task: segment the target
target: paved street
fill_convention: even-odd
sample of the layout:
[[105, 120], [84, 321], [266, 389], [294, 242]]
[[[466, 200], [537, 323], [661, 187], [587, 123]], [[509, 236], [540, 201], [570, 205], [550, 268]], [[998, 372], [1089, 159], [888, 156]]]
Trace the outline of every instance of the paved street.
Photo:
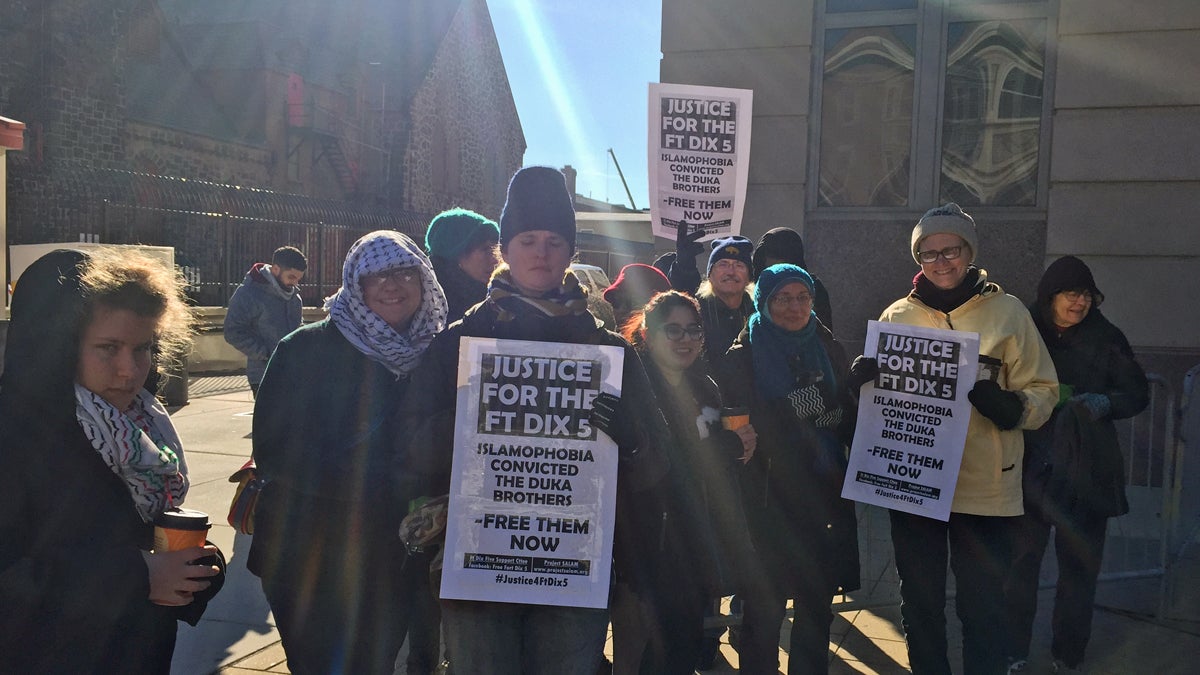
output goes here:
[[[241, 377], [194, 379], [190, 404], [172, 412], [185, 446], [192, 484], [186, 506], [209, 512], [214, 523], [210, 538], [228, 554], [230, 566], [227, 583], [196, 628], [181, 624], [172, 673], [176, 675], [287, 673], [285, 656], [258, 581], [243, 567], [250, 538], [236, 534], [224, 521], [234, 486], [226, 480], [250, 454], [252, 398]], [[1101, 583], [1087, 672], [1104, 675], [1154, 674], [1181, 675], [1196, 672], [1195, 659], [1200, 653], [1200, 546], [1194, 541], [1168, 579], [1168, 620], [1154, 620], [1162, 579], [1149, 578]], [[907, 673], [907, 658], [900, 626], [899, 607], [892, 601], [873, 607], [839, 612], [831, 636], [831, 673]], [[868, 542], [865, 559], [877, 559], [870, 569], [864, 569], [864, 591], [879, 599], [894, 595], [894, 572], [874, 535]], [[1049, 673], [1049, 619], [1053, 588], [1041, 591], [1031, 664], [1033, 673]], [[709, 673], [735, 673], [736, 652], [725, 643], [717, 667]], [[951, 632], [952, 662], [958, 670], [961, 637], [954, 628]], [[954, 627], [952, 599], [946, 613]], [[786, 645], [786, 622], [780, 632]]]

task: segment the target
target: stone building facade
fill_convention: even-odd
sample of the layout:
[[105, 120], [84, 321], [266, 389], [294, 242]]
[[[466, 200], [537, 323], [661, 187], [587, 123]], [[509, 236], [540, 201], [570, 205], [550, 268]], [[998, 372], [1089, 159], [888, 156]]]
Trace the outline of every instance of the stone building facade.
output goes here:
[[1178, 393], [1183, 372], [1200, 360], [1200, 314], [1194, 310], [1188, 280], [1200, 277], [1200, 235], [1193, 215], [1200, 207], [1200, 56], [1200, 4], [1183, 0], [1033, 0], [1019, 4], [994, 0], [755, 0], [748, 5], [712, 0], [663, 0], [661, 81], [754, 89], [753, 135], [743, 233], [755, 240], [770, 227], [790, 226], [804, 233], [809, 262], [832, 294], [839, 337], [860, 346], [867, 321], [908, 290], [916, 268], [908, 252], [911, 228], [924, 210], [948, 200], [959, 200], [979, 223], [980, 263], [1007, 291], [1029, 302], [1045, 265], [1063, 254], [1077, 254], [1091, 266], [1106, 297], [1104, 313], [1126, 332], [1147, 370], [1163, 375]]
[[524, 135], [515, 132], [509, 121], [516, 118], [516, 110], [505, 73], [495, 67], [501, 56], [485, 2], [468, 2], [457, 15], [438, 50], [428, 74], [413, 98], [410, 114], [412, 142], [405, 148], [402, 165], [404, 190], [409, 209], [426, 212], [441, 210], [450, 201], [497, 219], [506, 195], [507, 182], [519, 165], [511, 161], [524, 155]]

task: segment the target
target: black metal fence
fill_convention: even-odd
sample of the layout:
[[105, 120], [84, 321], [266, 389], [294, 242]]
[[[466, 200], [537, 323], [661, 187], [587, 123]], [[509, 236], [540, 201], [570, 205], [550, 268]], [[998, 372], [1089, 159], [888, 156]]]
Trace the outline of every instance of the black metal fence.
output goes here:
[[17, 165], [10, 173], [10, 184], [22, 187], [10, 192], [9, 243], [34, 243], [83, 239], [103, 243], [169, 246], [175, 248], [176, 262], [188, 280], [190, 298], [199, 306], [224, 306], [252, 263], [266, 261], [278, 246], [294, 245], [309, 258], [309, 270], [300, 286], [306, 305], [317, 305], [340, 286], [342, 261], [350, 245], [361, 235], [377, 229], [394, 229], [421, 241], [430, 216], [352, 203], [186, 179], [84, 167], [33, 168]]

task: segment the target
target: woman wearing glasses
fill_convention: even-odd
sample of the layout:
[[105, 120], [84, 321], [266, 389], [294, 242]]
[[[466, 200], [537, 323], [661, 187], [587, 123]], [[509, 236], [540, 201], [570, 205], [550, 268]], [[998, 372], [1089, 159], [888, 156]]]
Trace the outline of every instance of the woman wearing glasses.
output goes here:
[[[901, 583], [902, 617], [912, 672], [950, 675], [945, 617], [947, 557], [956, 577], [956, 611], [963, 625], [963, 670], [967, 673], [1005, 673], [1006, 664], [1003, 635], [1003, 581], [1012, 560], [1010, 540], [1016, 517], [1022, 514], [1021, 465], [1024, 445], [1021, 429], [1038, 429], [1050, 415], [1058, 392], [1054, 366], [1025, 307], [988, 278], [986, 271], [972, 264], [979, 252], [975, 223], [957, 204], [950, 203], [926, 212], [912, 231], [910, 253], [921, 270], [913, 279], [914, 290], [884, 310], [880, 321], [979, 333], [981, 358], [978, 380], [968, 395], [973, 409], [948, 522], [894, 510], [890, 514], [894, 554]], [[873, 379], [877, 371], [873, 359], [858, 359], [852, 371], [853, 387]]]
[[832, 596], [859, 588], [859, 566], [854, 503], [840, 498], [846, 463], [845, 443], [852, 435], [853, 409], [846, 385], [847, 358], [844, 350], [813, 313], [814, 281], [804, 269], [788, 264], [774, 264], [761, 273], [754, 291], [754, 314], [715, 372], [726, 405], [747, 407], [759, 441], [743, 480], [744, 503], [756, 554], [744, 596], [744, 613], [739, 646], [741, 673], [777, 673], [780, 631], [788, 598], [793, 599], [794, 617], [791, 628], [788, 671], [792, 675], [827, 672]]
[[738, 590], [751, 548], [737, 482], [741, 467], [755, 454], [756, 434], [750, 423], [729, 431], [722, 427], [720, 394], [699, 360], [705, 341], [698, 301], [676, 290], [656, 294], [643, 309], [636, 310], [625, 326], [625, 336], [640, 354], [656, 398], [666, 418], [672, 442], [669, 448], [671, 469], [660, 495], [658, 537], [642, 546], [643, 555], [654, 562], [653, 578], [640, 595], [619, 583], [613, 603], [614, 673], [693, 674], [702, 646], [704, 610], [709, 601]]
[[[1052, 623], [1053, 637], [1051, 648], [1055, 672], [1073, 672], [1082, 662], [1090, 634], [1093, 606], [1108, 517], [1127, 514], [1123, 461], [1113, 420], [1135, 416], [1149, 404], [1148, 382], [1123, 333], [1099, 312], [1103, 298], [1087, 265], [1072, 255], [1053, 261], [1039, 282], [1036, 302], [1029, 308], [1034, 322], [1048, 348], [1060, 381], [1058, 404], [1048, 423], [1026, 434], [1024, 514], [1018, 521], [1014, 563], [1006, 584], [1009, 637], [1009, 657], [1014, 671], [1026, 670], [1036, 605], [1039, 572], [1052, 525], [1059, 570]], [[1071, 467], [1086, 473], [1083, 481], [1069, 481]], [[1060, 447], [1073, 444], [1078, 448], [1074, 462]]]
[[409, 376], [434, 336], [446, 326], [447, 302], [427, 258], [416, 243], [399, 232], [382, 230], [365, 235], [352, 245], [344, 262], [342, 287], [324, 302], [329, 318], [299, 329], [281, 340], [268, 364], [255, 405], [252, 447], [261, 475], [269, 481], [257, 504], [256, 529], [247, 568], [261, 577], [293, 673], [392, 673], [408, 619], [412, 579], [428, 572], [404, 565], [405, 553], [397, 534], [410, 497], [397, 488], [395, 470], [408, 435], [393, 413], [409, 385]]

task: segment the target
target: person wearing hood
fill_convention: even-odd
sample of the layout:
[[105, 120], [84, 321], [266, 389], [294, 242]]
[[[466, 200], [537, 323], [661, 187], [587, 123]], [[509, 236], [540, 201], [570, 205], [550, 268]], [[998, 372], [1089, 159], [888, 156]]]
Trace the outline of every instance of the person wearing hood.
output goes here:
[[63, 249], [44, 255], [23, 272], [13, 294], [0, 389], [0, 608], [0, 671], [7, 673], [169, 673], [179, 619], [195, 625], [224, 580], [224, 559], [212, 544], [167, 551], [156, 548], [153, 521], [167, 509], [184, 503], [190, 483], [181, 440], [155, 392], [163, 364], [186, 356], [191, 340], [191, 317], [183, 299], [183, 279], [169, 266], [137, 253], [99, 250], [86, 253]]
[[[1058, 403], [1048, 423], [1025, 434], [1024, 513], [1018, 521], [1014, 563], [1006, 580], [1010, 673], [1026, 670], [1036, 608], [1040, 568], [1053, 526], [1058, 567], [1052, 626], [1051, 653], [1055, 672], [1077, 672], [1090, 637], [1094, 601], [1109, 517], [1127, 513], [1123, 456], [1119, 448], [1114, 420], [1130, 418], [1145, 409], [1149, 402], [1149, 384], [1124, 334], [1099, 311], [1104, 299], [1088, 266], [1076, 256], [1063, 256], [1049, 265], [1038, 285], [1036, 301], [1030, 306], [1033, 321], [1050, 352], [1060, 381]], [[1061, 445], [1076, 447], [1075, 458], [1058, 450]], [[1072, 481], [1073, 464], [1079, 479]]]
[[[962, 623], [964, 673], [1001, 675], [1007, 671], [1004, 632], [1004, 580], [1013, 560], [1011, 540], [1018, 516], [1023, 514], [1021, 472], [1024, 443], [1022, 430], [1035, 430], [1047, 421], [1059, 394], [1054, 365], [1025, 306], [1016, 298], [1006, 294], [975, 262], [980, 252], [975, 221], [952, 202], [926, 212], [912, 231], [909, 253], [921, 269], [913, 279], [913, 291], [884, 310], [879, 321], [978, 333], [980, 370], [968, 396], [972, 409], [948, 522], [896, 510], [889, 511], [895, 562], [901, 582], [902, 619], [911, 667], [915, 674], [950, 675], [946, 627], [947, 562], [955, 574], [956, 612]], [[858, 357], [849, 374], [853, 391], [878, 376], [878, 364], [874, 358]]]
[[246, 374], [252, 393], [256, 396], [269, 358], [278, 341], [302, 324], [302, 301], [297, 288], [307, 269], [307, 259], [296, 247], [284, 246], [274, 251], [271, 263], [255, 263], [247, 272], [242, 283], [230, 298], [224, 325], [224, 340], [247, 356]]
[[455, 207], [439, 214], [430, 222], [425, 238], [425, 246], [447, 299], [449, 310], [448, 321], [452, 323], [462, 317], [466, 310], [484, 299], [491, 274], [499, 263], [498, 241], [500, 232], [497, 223], [473, 211]]
[[274, 614], [292, 673], [391, 673], [407, 627], [416, 587], [428, 569], [408, 558], [397, 533], [412, 496], [404, 492], [398, 471], [409, 432], [393, 413], [410, 387], [410, 377], [435, 335], [446, 327], [447, 304], [430, 263], [418, 244], [399, 231], [381, 230], [366, 234], [351, 246], [344, 261], [341, 288], [324, 302], [329, 317], [296, 330], [282, 340], [269, 361], [254, 408], [253, 451], [260, 476], [267, 481], [256, 506], [254, 536], [246, 568], [261, 578], [263, 589]]
[[[792, 264], [812, 273], [805, 260], [805, 246], [801, 235], [791, 228], [778, 227], [770, 230], [763, 235], [754, 249], [752, 257], [753, 268], [756, 272], [754, 282], [764, 269], [772, 265], [780, 263]], [[812, 275], [814, 286], [814, 312], [822, 324], [831, 331], [833, 330], [832, 310], [829, 295], [824, 285], [816, 275]]]

